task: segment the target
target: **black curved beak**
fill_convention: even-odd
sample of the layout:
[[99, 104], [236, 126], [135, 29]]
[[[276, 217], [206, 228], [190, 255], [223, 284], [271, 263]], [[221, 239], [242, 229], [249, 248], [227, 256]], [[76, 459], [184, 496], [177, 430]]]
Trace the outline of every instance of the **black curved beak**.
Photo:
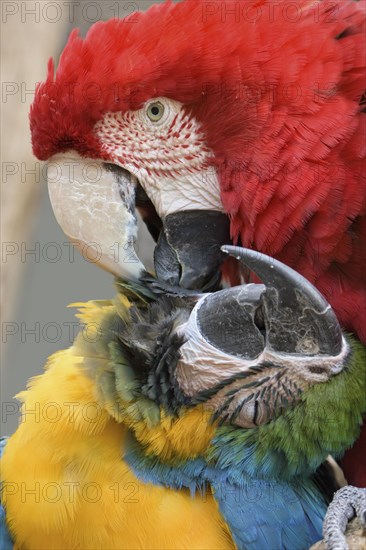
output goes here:
[[[304, 390], [313, 384], [328, 381], [330, 377], [339, 374], [345, 366], [350, 350], [331, 307], [313, 285], [289, 267], [263, 254], [250, 250], [232, 246], [223, 246], [222, 251], [237, 259], [259, 277], [263, 284], [249, 284], [229, 288], [213, 293], [201, 294], [181, 330], [185, 339], [180, 349], [180, 359], [177, 366], [179, 379], [184, 393], [193, 405], [208, 401], [215, 408], [213, 419], [247, 428], [265, 424], [299, 401]], [[207, 374], [211, 371], [215, 373], [212, 377]]]
[[330, 305], [315, 287], [301, 275], [286, 265], [270, 257], [256, 251], [234, 246], [223, 246], [222, 251], [236, 258], [243, 264], [257, 275], [265, 286], [265, 292], [261, 293], [263, 327], [265, 334], [267, 348], [278, 353], [301, 355], [307, 356], [318, 355], [337, 356], [341, 351], [343, 342], [341, 329], [336, 316]]
[[246, 359], [256, 359], [266, 348], [271, 354], [290, 355], [309, 357], [322, 355], [336, 356], [342, 351], [343, 341], [341, 329], [337, 319], [331, 307], [313, 285], [298, 273], [279, 261], [255, 251], [233, 246], [223, 246], [222, 251], [234, 257], [259, 276], [263, 284], [250, 284], [233, 287], [209, 294], [202, 295], [197, 304], [196, 323], [199, 331], [203, 338], [216, 348], [229, 354]]
[[230, 243], [230, 232], [229, 219], [224, 213], [215, 211], [190, 210], [170, 214], [162, 220], [162, 227], [154, 253], [156, 275], [159, 280], [171, 286], [206, 292], [218, 290], [221, 276], [220, 269], [221, 264], [225, 259], [225, 255], [221, 250], [222, 245]]

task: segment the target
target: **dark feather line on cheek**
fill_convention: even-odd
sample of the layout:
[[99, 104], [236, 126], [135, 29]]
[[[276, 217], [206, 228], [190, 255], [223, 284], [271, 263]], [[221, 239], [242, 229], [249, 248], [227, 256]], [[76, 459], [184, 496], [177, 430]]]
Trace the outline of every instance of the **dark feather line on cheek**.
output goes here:
[[[205, 401], [217, 394], [219, 391], [232, 383], [238, 380], [244, 380], [249, 377], [259, 374], [266, 370], [273, 368], [284, 370], [286, 368], [282, 365], [277, 365], [270, 363], [264, 363], [257, 366], [250, 367], [247, 371], [237, 373], [226, 379], [220, 382], [211, 388], [204, 390], [200, 392], [194, 398], [194, 402], [199, 403]], [[230, 395], [237, 392], [236, 388], [235, 390], [231, 390], [225, 395]], [[248, 384], [248, 388], [251, 384], [255, 385], [255, 382]]]
[[257, 398], [254, 403], [254, 409], [253, 422], [256, 426], [257, 425], [258, 413], [258, 403]]

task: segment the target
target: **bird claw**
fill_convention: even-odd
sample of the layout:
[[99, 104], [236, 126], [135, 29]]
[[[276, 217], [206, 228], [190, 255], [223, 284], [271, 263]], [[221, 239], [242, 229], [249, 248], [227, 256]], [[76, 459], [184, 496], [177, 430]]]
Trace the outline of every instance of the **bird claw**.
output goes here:
[[326, 514], [323, 526], [323, 536], [328, 550], [349, 550], [345, 535], [348, 522], [354, 517], [358, 518], [363, 526], [366, 526], [366, 490], [349, 485], [338, 490], [335, 494]]

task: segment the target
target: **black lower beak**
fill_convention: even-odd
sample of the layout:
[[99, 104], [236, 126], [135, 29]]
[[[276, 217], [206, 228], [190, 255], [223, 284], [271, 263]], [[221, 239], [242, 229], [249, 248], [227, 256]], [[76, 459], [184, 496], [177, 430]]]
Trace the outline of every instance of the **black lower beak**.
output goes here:
[[188, 289], [207, 292], [215, 290], [219, 287], [221, 275], [220, 270], [221, 263], [225, 260], [225, 256], [219, 248], [224, 244], [230, 243], [230, 229], [228, 217], [223, 212], [196, 210], [172, 213], [162, 220], [163, 225], [154, 254], [156, 275], [159, 280], [172, 286], [178, 286]]

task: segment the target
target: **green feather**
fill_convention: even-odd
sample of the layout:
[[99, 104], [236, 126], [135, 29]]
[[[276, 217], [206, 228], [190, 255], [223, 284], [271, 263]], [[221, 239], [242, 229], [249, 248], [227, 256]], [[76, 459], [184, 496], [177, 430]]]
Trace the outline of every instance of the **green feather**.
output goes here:
[[348, 363], [341, 373], [332, 377], [326, 382], [313, 385], [301, 395], [300, 402], [293, 408], [283, 411], [281, 416], [267, 424], [248, 430], [241, 430], [231, 426], [223, 426], [218, 429], [216, 437], [208, 453], [208, 458], [216, 463], [246, 469], [254, 466], [247, 458], [248, 450], [255, 453], [255, 465], [264, 477], [270, 477], [286, 479], [296, 475], [309, 475], [322, 463], [329, 453], [338, 458], [351, 446], [358, 437], [363, 416], [366, 412], [366, 351], [364, 346], [350, 335], [347, 339], [352, 351], [347, 361]]
[[141, 307], [144, 303], [146, 305], [152, 301], [156, 300], [156, 296], [149, 288], [144, 285], [137, 282], [127, 282], [121, 279], [116, 279], [115, 283], [117, 288], [117, 291], [125, 296], [130, 300]]

